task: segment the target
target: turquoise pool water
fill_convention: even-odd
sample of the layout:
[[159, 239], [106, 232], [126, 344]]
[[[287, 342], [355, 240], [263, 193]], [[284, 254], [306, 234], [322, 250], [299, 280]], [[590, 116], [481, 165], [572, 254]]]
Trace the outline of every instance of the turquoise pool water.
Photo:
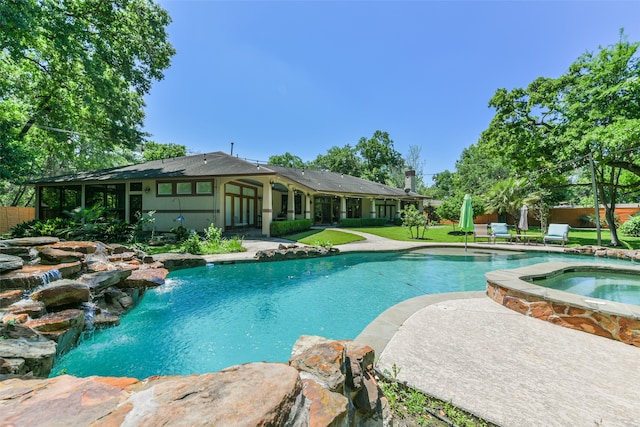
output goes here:
[[572, 293], [579, 295], [640, 306], [640, 276], [631, 274], [595, 271], [593, 272], [566, 272], [554, 277], [535, 281], [536, 285], [542, 286]]
[[121, 326], [86, 334], [80, 346], [58, 359], [51, 375], [63, 372], [78, 376], [103, 375], [143, 378], [153, 375], [190, 374], [216, 371], [235, 364], [257, 361], [287, 361], [293, 344], [303, 334], [318, 335], [335, 339], [353, 339], [374, 319], [386, 309], [404, 300], [421, 295], [448, 292], [485, 290], [486, 281], [484, 275], [489, 270], [517, 268], [541, 262], [556, 261], [604, 262], [589, 257], [537, 254], [501, 255], [470, 252], [463, 256], [441, 255], [442, 251], [424, 251], [350, 254], [308, 260], [220, 265], [177, 271], [170, 274], [165, 285], [148, 291], [139, 305], [121, 319]]

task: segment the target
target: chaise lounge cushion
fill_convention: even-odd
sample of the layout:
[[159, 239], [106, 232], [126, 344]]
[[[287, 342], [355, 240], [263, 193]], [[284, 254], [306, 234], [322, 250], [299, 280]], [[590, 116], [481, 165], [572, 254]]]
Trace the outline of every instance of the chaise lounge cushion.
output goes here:
[[568, 240], [568, 233], [570, 228], [568, 224], [550, 224], [547, 233], [543, 238], [544, 242], [551, 241], [562, 242], [563, 246]]
[[512, 235], [508, 232], [508, 228], [506, 223], [491, 223], [492, 237], [494, 241], [494, 243], [497, 238], [509, 239], [510, 240], [512, 239]]

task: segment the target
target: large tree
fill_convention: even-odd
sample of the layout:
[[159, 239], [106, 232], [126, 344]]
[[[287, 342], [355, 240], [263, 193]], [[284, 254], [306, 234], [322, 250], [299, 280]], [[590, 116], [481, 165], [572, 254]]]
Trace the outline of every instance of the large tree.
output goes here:
[[456, 194], [456, 190], [454, 182], [455, 178], [455, 173], [448, 170], [444, 170], [444, 171], [433, 175], [432, 179], [434, 183], [428, 190], [427, 195], [439, 200], [443, 200], [447, 198], [452, 197]]
[[605, 206], [606, 218], [611, 230], [611, 244], [619, 245], [615, 226], [614, 211], [621, 185], [621, 171], [626, 170], [640, 176], [640, 158], [638, 152], [640, 141], [640, 69], [637, 51], [639, 43], [629, 43], [621, 31], [620, 39], [615, 45], [600, 49], [594, 53], [586, 53], [570, 66], [568, 72], [556, 79], [539, 77], [525, 89], [519, 88], [510, 91], [499, 89], [489, 103], [497, 110], [488, 130], [484, 132], [480, 143], [496, 152], [509, 157], [520, 170], [534, 172], [539, 179], [573, 170], [577, 167], [588, 167], [592, 159], [594, 164], [599, 200]]
[[[149, 91], [153, 80], [161, 80], [174, 52], [166, 33], [170, 18], [166, 11], [150, 0], [74, 1], [40, 0], [7, 0], [0, 3], [0, 179], [20, 184], [38, 175], [60, 173], [123, 162], [130, 158], [130, 150], [143, 142], [144, 97]], [[11, 204], [17, 204], [25, 190], [21, 186], [15, 193]]]
[[403, 167], [404, 162], [400, 153], [394, 149], [393, 140], [391, 140], [388, 133], [378, 130], [376, 130], [371, 138], [362, 137], [357, 144], [356, 148], [363, 160], [363, 169], [361, 177], [372, 181], [386, 184], [390, 179], [394, 170]]
[[293, 168], [304, 168], [305, 164], [301, 158], [288, 152], [281, 155], [274, 155], [270, 156], [268, 160], [268, 164], [273, 165], [286, 167]]
[[142, 160], [146, 162], [149, 161], [166, 159], [187, 156], [187, 151], [186, 146], [180, 144], [170, 143], [165, 144], [149, 141], [144, 144], [142, 152]]
[[362, 170], [362, 161], [358, 155], [357, 150], [348, 144], [343, 147], [334, 146], [329, 149], [326, 154], [320, 154], [308, 165], [311, 167], [322, 170], [326, 170], [337, 173], [343, 173], [351, 176], [360, 177]]
[[476, 145], [472, 145], [464, 149], [458, 161], [456, 161], [456, 172], [453, 177], [454, 185], [457, 192], [464, 194], [468, 193], [474, 195], [483, 195], [497, 182], [511, 176], [514, 172], [510, 164], [509, 158], [494, 155], [481, 147]]

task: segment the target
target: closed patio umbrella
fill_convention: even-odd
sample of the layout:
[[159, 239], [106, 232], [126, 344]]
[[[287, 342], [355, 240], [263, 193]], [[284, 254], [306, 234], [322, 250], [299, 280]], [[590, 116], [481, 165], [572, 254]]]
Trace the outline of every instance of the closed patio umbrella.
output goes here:
[[471, 232], [474, 230], [473, 219], [473, 210], [472, 206], [471, 197], [469, 194], [466, 194], [463, 201], [461, 208], [461, 212], [459, 226], [462, 231], [465, 232], [465, 252], [467, 249], [467, 241], [468, 237], [467, 232]]
[[528, 210], [527, 205], [524, 205], [521, 209], [519, 222], [518, 227], [519, 230], [523, 231], [527, 231], [528, 229]]

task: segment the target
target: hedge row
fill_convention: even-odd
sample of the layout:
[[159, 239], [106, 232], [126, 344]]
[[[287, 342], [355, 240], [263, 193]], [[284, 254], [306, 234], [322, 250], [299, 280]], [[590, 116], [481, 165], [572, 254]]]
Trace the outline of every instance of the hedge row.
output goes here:
[[344, 218], [340, 220], [340, 226], [345, 227], [355, 227], [376, 226], [384, 226], [388, 222], [387, 218]]
[[311, 229], [312, 222], [311, 219], [301, 219], [299, 220], [279, 221], [275, 221], [271, 222], [270, 227], [270, 232], [271, 236], [275, 237], [283, 235], [295, 233]]

